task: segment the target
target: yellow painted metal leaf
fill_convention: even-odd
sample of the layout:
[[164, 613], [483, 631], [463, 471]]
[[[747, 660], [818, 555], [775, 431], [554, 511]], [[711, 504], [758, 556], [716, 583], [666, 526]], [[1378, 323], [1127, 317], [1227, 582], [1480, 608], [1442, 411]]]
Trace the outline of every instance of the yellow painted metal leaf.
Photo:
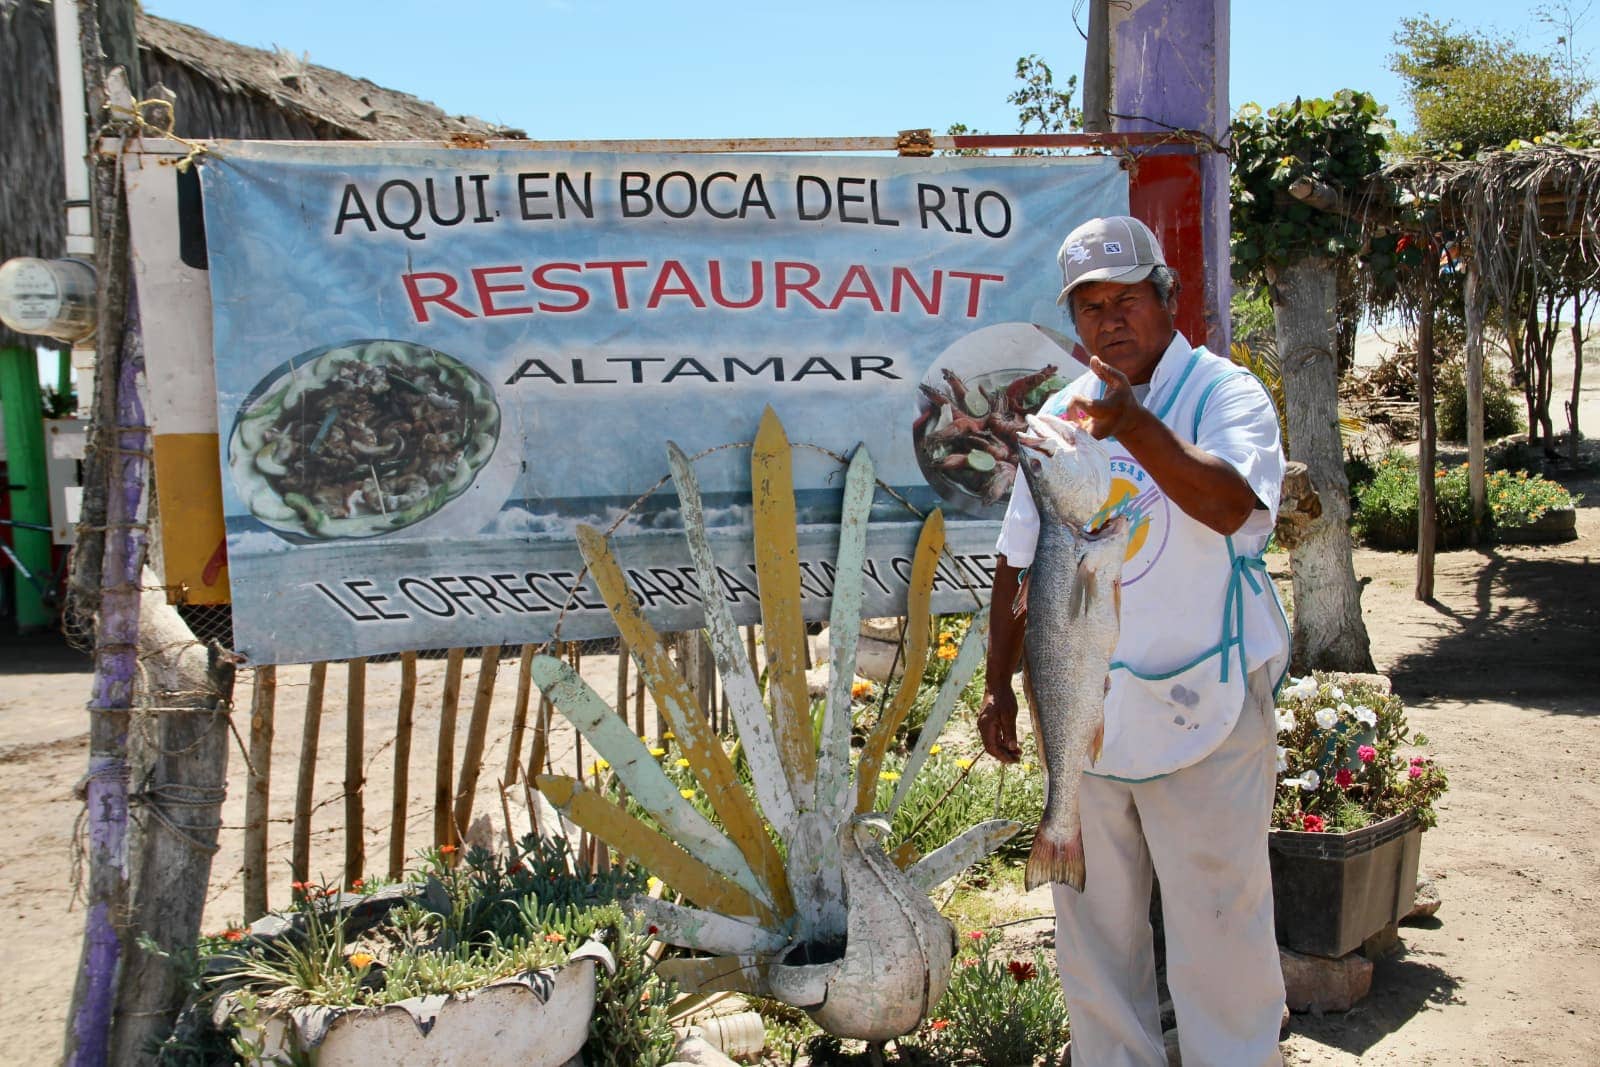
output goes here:
[[649, 870], [700, 907], [733, 917], [751, 917], [764, 926], [779, 921], [773, 911], [755, 896], [680, 849], [672, 841], [570, 776], [542, 775], [536, 779], [538, 788], [562, 814]]
[[914, 702], [927, 661], [930, 639], [930, 599], [937, 563], [945, 544], [943, 512], [936, 510], [930, 514], [923, 526], [913, 560], [907, 596], [905, 669], [894, 698], [869, 735], [857, 768], [857, 813], [873, 811], [879, 774], [893, 736]]
[[679, 747], [728, 834], [769, 893], [769, 899], [780, 916], [792, 916], [794, 906], [783, 861], [769, 835], [758, 810], [739, 782], [718, 735], [701, 713], [692, 692], [677, 671], [657, 632], [644, 618], [603, 535], [591, 526], [579, 525], [576, 537], [592, 576], [657, 705], [673, 725]]
[[809, 809], [814, 803], [816, 748], [811, 725], [809, 693], [805, 679], [806, 639], [800, 579], [797, 528], [790, 443], [776, 414], [769, 406], [764, 412], [752, 451], [752, 478], [754, 545], [774, 728], [794, 803], [801, 809]]

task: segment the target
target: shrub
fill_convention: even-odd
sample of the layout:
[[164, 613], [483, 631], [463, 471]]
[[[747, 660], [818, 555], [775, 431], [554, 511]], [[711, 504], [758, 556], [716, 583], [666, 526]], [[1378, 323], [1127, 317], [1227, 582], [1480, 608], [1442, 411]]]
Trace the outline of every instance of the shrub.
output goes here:
[[1068, 1037], [1067, 1014], [1057, 973], [1041, 951], [1035, 950], [1030, 959], [1005, 958], [993, 950], [994, 938], [982, 930], [965, 934], [948, 989], [921, 1032], [921, 1038], [944, 1062], [1015, 1067], [1046, 1057], [1053, 1062]]
[[[1402, 453], [1392, 453], [1379, 462], [1370, 481], [1353, 490], [1353, 522], [1357, 533], [1373, 546], [1399, 549], [1415, 547], [1418, 527], [1418, 493], [1416, 460]], [[1578, 500], [1557, 482], [1526, 473], [1501, 470], [1488, 473], [1486, 486], [1490, 528], [1518, 526], [1539, 520], [1550, 509], [1570, 507]], [[1462, 542], [1471, 525], [1470, 486], [1466, 464], [1435, 470], [1435, 492], [1440, 542], [1448, 545]]]
[[[1436, 415], [1439, 435], [1444, 440], [1465, 441], [1467, 437], [1467, 395], [1464, 369], [1461, 363], [1452, 361], [1443, 367], [1439, 376]], [[1506, 378], [1486, 367], [1483, 384], [1484, 430], [1486, 440], [1493, 440], [1519, 432], [1522, 428], [1517, 401]]]

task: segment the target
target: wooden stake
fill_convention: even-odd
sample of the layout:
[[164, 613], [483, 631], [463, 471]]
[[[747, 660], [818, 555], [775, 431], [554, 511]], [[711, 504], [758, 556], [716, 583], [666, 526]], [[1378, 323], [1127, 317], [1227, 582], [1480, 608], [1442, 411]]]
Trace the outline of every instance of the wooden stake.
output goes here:
[[1422, 284], [1419, 304], [1417, 362], [1417, 380], [1419, 407], [1418, 472], [1418, 547], [1415, 598], [1424, 601], [1432, 600], [1434, 593], [1434, 563], [1437, 526], [1435, 471], [1436, 440], [1433, 363], [1434, 357], [1434, 289], [1438, 272], [1439, 252], [1436, 240], [1430, 239], [1426, 244], [1422, 265]]
[[441, 710], [436, 755], [436, 780], [433, 843], [435, 847], [455, 843], [452, 815], [452, 781], [457, 712], [465, 650], [456, 648], [448, 650], [445, 682], [441, 702]]
[[628, 717], [627, 686], [628, 674], [628, 660], [624, 644], [620, 638], [617, 642], [616, 707], [618, 716], [626, 721]]
[[454, 804], [454, 817], [458, 837], [464, 840], [470, 821], [474, 804], [474, 796], [483, 759], [488, 719], [497, 675], [500, 656], [500, 645], [485, 645], [482, 651], [468, 734]]
[[364, 838], [364, 733], [366, 659], [359, 658], [348, 661], [347, 694], [345, 789], [346, 834], [345, 851], [344, 886], [349, 888], [364, 876], [365, 861]]
[[276, 676], [274, 667], [269, 665], [257, 668], [253, 693], [249, 748], [249, 762], [246, 798], [243, 881], [245, 922], [251, 922], [265, 914], [268, 908], [267, 869], [267, 821], [271, 755], [274, 726]]
[[[638, 736], [646, 737], [645, 716], [645, 704], [646, 688], [635, 671], [635, 685], [633, 694], [635, 731]], [[624, 650], [623, 655], [632, 656], [626, 651], [626, 645], [620, 645]], [[656, 740], [660, 743], [662, 739], [658, 736]]]
[[403, 874], [406, 856], [405, 846], [409, 789], [409, 769], [417, 679], [417, 652], [409, 651], [402, 654], [400, 696], [395, 735], [393, 785], [390, 824], [390, 841], [388, 875], [391, 879], [399, 879]]
[[531, 750], [526, 770], [525, 781], [531, 781], [540, 774], [550, 773], [548, 746], [548, 730], [553, 709], [550, 700], [541, 696]]
[[294, 813], [291, 864], [292, 881], [304, 883], [309, 881], [310, 826], [321, 723], [324, 707], [325, 683], [328, 665], [325, 661], [311, 664], [307, 690]]
[[521, 647], [518, 671], [518, 685], [502, 789], [516, 784], [519, 779], [521, 753], [532, 689], [529, 668], [535, 652], [535, 645], [525, 644]]

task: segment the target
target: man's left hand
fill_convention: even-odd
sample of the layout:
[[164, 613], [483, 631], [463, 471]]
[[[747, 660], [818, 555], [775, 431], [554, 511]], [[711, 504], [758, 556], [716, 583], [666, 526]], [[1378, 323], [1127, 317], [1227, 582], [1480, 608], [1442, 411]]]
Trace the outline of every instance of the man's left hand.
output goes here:
[[1097, 439], [1112, 437], [1124, 437], [1130, 431], [1135, 429], [1145, 409], [1135, 397], [1132, 384], [1125, 374], [1096, 357], [1091, 357], [1090, 370], [1105, 383], [1105, 395], [1096, 400], [1082, 395], [1074, 396], [1067, 406], [1067, 418], [1077, 417], [1086, 422], [1090, 433]]

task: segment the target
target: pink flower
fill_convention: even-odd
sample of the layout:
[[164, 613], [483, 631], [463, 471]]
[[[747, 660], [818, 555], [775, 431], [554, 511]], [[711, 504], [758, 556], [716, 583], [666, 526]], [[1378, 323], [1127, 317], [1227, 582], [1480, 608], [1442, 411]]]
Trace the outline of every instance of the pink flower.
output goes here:
[[1377, 755], [1376, 749], [1368, 745], [1361, 745], [1358, 749], [1357, 753], [1361, 762], [1365, 764], [1371, 763], [1375, 759]]
[[1410, 761], [1410, 766], [1414, 768], [1424, 766], [1426, 762], [1425, 758], [1420, 756], [1413, 756]]
[[1313, 814], [1306, 814], [1303, 818], [1303, 827], [1306, 832], [1323, 832], [1325, 828], [1324, 820], [1320, 816]]
[[1420, 778], [1424, 773], [1423, 768], [1419, 765], [1414, 764], [1408, 768], [1408, 778], [1413, 779]]
[[968, 932], [966, 936], [973, 941], [980, 941], [986, 936], [983, 930], [973, 930]]
[[1335, 783], [1342, 789], [1349, 789], [1354, 781], [1354, 776], [1352, 771], [1347, 768], [1342, 768], [1335, 774]]

